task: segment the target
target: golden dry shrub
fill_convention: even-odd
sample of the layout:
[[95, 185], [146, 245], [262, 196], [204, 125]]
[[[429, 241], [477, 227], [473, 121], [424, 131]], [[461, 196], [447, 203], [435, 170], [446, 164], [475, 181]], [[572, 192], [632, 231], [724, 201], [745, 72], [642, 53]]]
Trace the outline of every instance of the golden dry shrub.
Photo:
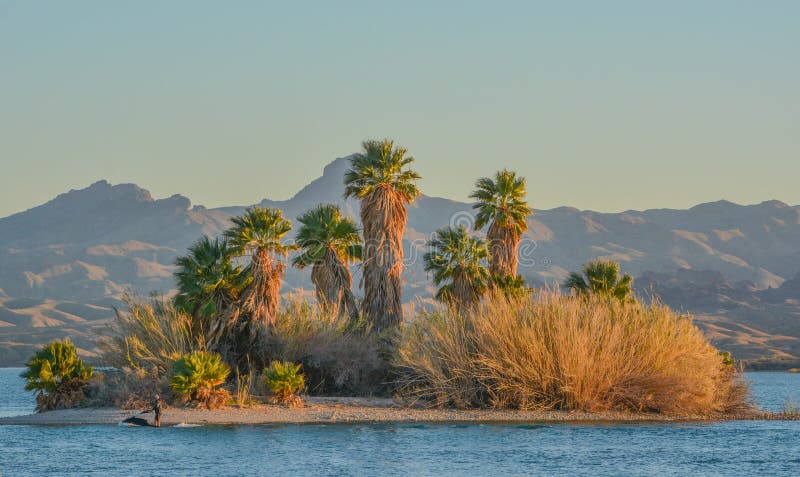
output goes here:
[[733, 412], [747, 408], [747, 389], [740, 376], [722, 357], [687, 316], [677, 315], [667, 307], [659, 304], [626, 303], [597, 297], [570, 297], [547, 291], [533, 296], [511, 301], [494, 295], [475, 310], [460, 314], [451, 308], [422, 313], [414, 323], [405, 328], [398, 350], [397, 363], [404, 372], [400, 380], [402, 394], [427, 400], [439, 406], [600, 411], [621, 410], [679, 415], [705, 415]]

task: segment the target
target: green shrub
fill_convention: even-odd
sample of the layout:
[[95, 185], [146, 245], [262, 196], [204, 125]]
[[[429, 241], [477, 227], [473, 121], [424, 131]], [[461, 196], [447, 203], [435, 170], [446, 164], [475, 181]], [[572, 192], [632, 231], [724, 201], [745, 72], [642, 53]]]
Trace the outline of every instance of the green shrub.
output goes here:
[[83, 388], [93, 375], [93, 368], [85, 365], [77, 355], [77, 350], [67, 337], [63, 342], [58, 340], [53, 341], [39, 350], [26, 365], [28, 369], [20, 375], [26, 379], [25, 391], [36, 391], [37, 411], [70, 407], [78, 403], [83, 397]]
[[519, 299], [533, 293], [533, 289], [526, 286], [524, 278], [521, 276], [516, 276], [491, 275], [491, 284], [501, 292], [505, 297], [513, 299]]
[[723, 365], [726, 367], [734, 367], [735, 363], [735, 361], [730, 352], [724, 351], [720, 351], [720, 356], [722, 360]]
[[221, 407], [227, 400], [229, 396], [226, 390], [216, 388], [224, 383], [231, 369], [222, 360], [218, 354], [201, 351], [196, 351], [181, 357], [173, 362], [173, 372], [170, 384], [175, 393], [190, 401], [195, 402], [210, 409]]
[[292, 404], [298, 400], [297, 394], [305, 387], [305, 380], [304, 376], [300, 371], [302, 365], [288, 362], [273, 361], [269, 367], [264, 372], [268, 387], [275, 397], [276, 402], [287, 405]]

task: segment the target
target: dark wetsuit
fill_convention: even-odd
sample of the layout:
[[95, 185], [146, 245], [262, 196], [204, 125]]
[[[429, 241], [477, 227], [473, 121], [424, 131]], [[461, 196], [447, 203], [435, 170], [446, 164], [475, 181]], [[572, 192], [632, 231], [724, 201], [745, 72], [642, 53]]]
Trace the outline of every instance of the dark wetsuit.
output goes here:
[[153, 403], [152, 404], [152, 408], [155, 417], [154, 422], [155, 427], [160, 427], [161, 412], [162, 412], [160, 399], [154, 399]]

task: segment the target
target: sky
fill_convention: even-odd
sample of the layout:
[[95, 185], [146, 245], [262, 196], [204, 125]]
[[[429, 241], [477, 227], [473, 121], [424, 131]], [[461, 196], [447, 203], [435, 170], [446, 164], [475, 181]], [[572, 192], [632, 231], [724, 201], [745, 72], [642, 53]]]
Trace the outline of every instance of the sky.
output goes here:
[[207, 207], [253, 204], [264, 198], [287, 199], [318, 175], [330, 160], [358, 151], [362, 140], [389, 137], [408, 148], [422, 177], [422, 192], [465, 201], [476, 179], [506, 166], [527, 177], [529, 202], [540, 210], [564, 205], [601, 211], [688, 206], [724, 198], [741, 204], [773, 199], [800, 205], [800, 1], [562, 1], [245, 2], [163, 1], [138, 2], [0, 0], [0, 217], [38, 205], [69, 189], [83, 188], [100, 179], [137, 183], [158, 198], [180, 193]]

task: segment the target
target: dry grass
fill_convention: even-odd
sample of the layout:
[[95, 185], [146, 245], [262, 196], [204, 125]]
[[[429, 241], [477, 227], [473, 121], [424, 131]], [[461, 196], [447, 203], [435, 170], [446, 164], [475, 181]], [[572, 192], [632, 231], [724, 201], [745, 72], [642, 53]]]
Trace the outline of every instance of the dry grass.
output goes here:
[[260, 362], [275, 360], [301, 363], [306, 379], [308, 393], [318, 395], [337, 395], [359, 396], [383, 394], [388, 368], [379, 339], [366, 332], [362, 324], [335, 310], [325, 310], [298, 300], [288, 300], [279, 312], [275, 323], [270, 329], [269, 335], [262, 343]]
[[800, 404], [792, 398], [790, 398], [783, 403], [781, 413], [782, 417], [800, 417]]
[[95, 375], [89, 383], [85, 390], [86, 399], [81, 403], [81, 407], [99, 407], [114, 406], [123, 409], [133, 409], [140, 410], [151, 407], [154, 395], [159, 394], [164, 401], [174, 401], [174, 396], [167, 377], [159, 374], [157, 370], [133, 369], [125, 368], [123, 369], [107, 369]]
[[102, 362], [107, 365], [149, 371], [154, 370], [159, 376], [167, 376], [171, 371], [173, 361], [183, 355], [192, 351], [205, 348], [202, 338], [192, 336], [193, 320], [191, 316], [177, 309], [170, 300], [154, 297], [147, 300], [127, 296], [123, 299], [129, 308], [128, 312], [116, 310], [116, 321], [111, 325], [110, 335], [101, 337], [99, 344], [102, 355]]
[[400, 384], [406, 395], [427, 400], [440, 406], [578, 410], [591, 411], [623, 410], [681, 415], [705, 415], [740, 411], [747, 407], [747, 388], [733, 368], [724, 365], [720, 354], [687, 317], [678, 316], [663, 305], [624, 304], [600, 298], [573, 298], [546, 291], [531, 297], [510, 301], [496, 297], [489, 299], [474, 312], [461, 315], [452, 310], [438, 310], [421, 314], [416, 322], [406, 328], [398, 350], [397, 363], [405, 372]]
[[203, 408], [210, 410], [220, 409], [226, 405], [231, 399], [230, 393], [227, 389], [221, 388], [212, 388], [203, 386], [197, 389], [196, 396], [195, 405], [198, 409]]
[[235, 380], [235, 392], [233, 396], [233, 399], [237, 406], [241, 408], [250, 406], [253, 402], [252, 395], [253, 397], [254, 386], [256, 382], [256, 373], [254, 367], [248, 363], [248, 370], [245, 374], [237, 368], [234, 369], [236, 379]]

